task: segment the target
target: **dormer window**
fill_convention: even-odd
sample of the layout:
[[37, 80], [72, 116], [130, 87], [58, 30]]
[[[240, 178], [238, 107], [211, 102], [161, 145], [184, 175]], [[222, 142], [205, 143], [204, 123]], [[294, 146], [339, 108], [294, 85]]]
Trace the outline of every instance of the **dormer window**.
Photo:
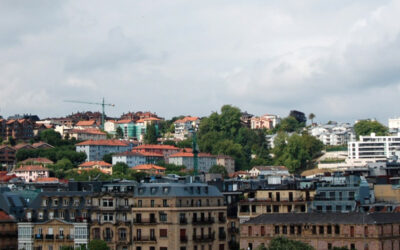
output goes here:
[[58, 206], [58, 199], [54, 199], [53, 202], [53, 206]]
[[47, 199], [43, 199], [42, 202], [42, 204], [43, 206], [47, 206], [48, 204], [48, 200]]
[[169, 188], [167, 187], [163, 187], [163, 193], [166, 194], [169, 192]]

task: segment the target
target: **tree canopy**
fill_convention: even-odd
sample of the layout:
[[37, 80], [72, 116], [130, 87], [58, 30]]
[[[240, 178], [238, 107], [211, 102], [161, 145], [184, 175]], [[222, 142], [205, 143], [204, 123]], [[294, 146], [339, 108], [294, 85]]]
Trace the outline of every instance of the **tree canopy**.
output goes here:
[[221, 174], [223, 178], [228, 176], [228, 173], [225, 167], [220, 165], [214, 165], [209, 169], [209, 173]]
[[274, 161], [276, 165], [283, 165], [287, 167], [291, 172], [295, 172], [312, 166], [314, 157], [315, 158], [318, 156], [323, 148], [323, 143], [314, 137], [306, 133], [300, 135], [296, 133], [290, 136], [286, 133], [280, 131], [274, 141], [275, 145], [273, 152], [275, 156]]
[[109, 247], [108, 247], [106, 242], [102, 240], [98, 240], [94, 239], [96, 240], [91, 240], [88, 245], [88, 250], [109, 250]]
[[267, 249], [266, 247], [265, 249], [272, 250], [313, 250], [314, 248], [307, 244], [300, 241], [291, 240], [284, 237], [276, 237], [270, 241], [270, 242]]
[[157, 144], [157, 138], [158, 138], [156, 125], [154, 124], [149, 124], [146, 129], [146, 133], [144, 137], [144, 140], [146, 144]]
[[381, 136], [388, 135], [388, 128], [376, 121], [364, 120], [357, 122], [354, 126], [354, 130], [356, 134], [357, 138], [358, 137], [361, 135], [369, 135], [372, 133], [376, 133], [376, 135]]
[[235, 167], [237, 170], [250, 168], [251, 155], [255, 155], [258, 158], [264, 159], [264, 162], [271, 162], [269, 154], [268, 146], [265, 141], [266, 131], [261, 129], [257, 130], [252, 130], [242, 125], [240, 118], [241, 118], [241, 112], [239, 108], [229, 105], [224, 105], [221, 109], [221, 113], [214, 112], [209, 116], [202, 119], [199, 127], [198, 138], [199, 138], [198, 142], [200, 151], [215, 154], [221, 154], [228, 155], [234, 158], [235, 162]]

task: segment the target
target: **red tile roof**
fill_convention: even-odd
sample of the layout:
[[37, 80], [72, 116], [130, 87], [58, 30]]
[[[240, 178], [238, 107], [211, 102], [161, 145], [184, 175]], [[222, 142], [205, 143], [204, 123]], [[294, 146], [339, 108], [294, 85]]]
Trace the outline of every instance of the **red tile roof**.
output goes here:
[[173, 123], [181, 123], [192, 122], [200, 119], [198, 118], [200, 117], [195, 117], [187, 116], [182, 119], [177, 120]]
[[122, 119], [124, 120], [120, 120], [115, 123], [119, 124], [133, 123], [133, 120], [129, 119]]
[[113, 165], [104, 161], [88, 161], [90, 162], [85, 162], [79, 165], [79, 167], [91, 167], [96, 165], [105, 166], [111, 166]]
[[38, 143], [33, 143], [32, 146], [36, 148], [40, 147], [45, 146], [49, 147], [54, 148], [53, 146], [47, 143], [43, 142], [36, 142]]
[[70, 133], [85, 134], [102, 135], [106, 135], [106, 133], [101, 131], [101, 130], [93, 128], [89, 128], [87, 129], [74, 129], [70, 131]]
[[107, 146], [128, 146], [128, 143], [118, 140], [89, 140], [76, 144], [78, 146], [92, 145]]
[[58, 183], [59, 181], [59, 179], [54, 177], [39, 177], [34, 181], [37, 183]]
[[76, 123], [76, 126], [91, 126], [96, 125], [96, 121], [94, 120], [91, 120], [87, 121], [80, 121]]
[[0, 221], [3, 222], [10, 221], [14, 221], [13, 217], [12, 217], [5, 212], [6, 211], [0, 210]]
[[26, 163], [31, 162], [35, 163], [50, 164], [54, 164], [54, 162], [46, 158], [29, 158], [25, 160], [20, 163]]
[[153, 170], [151, 169], [160, 170], [166, 170], [166, 168], [152, 164], [141, 164], [143, 165], [138, 165], [134, 167], [131, 168], [134, 170]]
[[21, 143], [14, 146], [15, 151], [16, 150], [19, 150], [23, 148], [29, 148], [34, 149], [35, 147], [29, 144], [25, 143]]
[[42, 167], [44, 166], [38, 165], [24, 165], [14, 171], [16, 172], [33, 171], [48, 171], [49, 169]]
[[140, 151], [135, 151], [137, 152], [144, 156], [151, 157], [163, 157], [165, 156], [161, 153], [150, 152]]
[[[189, 152], [180, 152], [173, 154], [169, 156], [169, 158], [178, 157], [194, 157], [193, 153]], [[198, 157], [216, 157], [216, 156], [206, 153], [198, 153]]]
[[179, 148], [172, 145], [168, 145], [154, 144], [144, 144], [133, 148], [133, 150], [150, 149], [169, 150], [179, 150]]
[[6, 171], [0, 171], [0, 182], [4, 182], [3, 183], [7, 182], [12, 179], [18, 177], [14, 174], [10, 175], [6, 175], [9, 173]]

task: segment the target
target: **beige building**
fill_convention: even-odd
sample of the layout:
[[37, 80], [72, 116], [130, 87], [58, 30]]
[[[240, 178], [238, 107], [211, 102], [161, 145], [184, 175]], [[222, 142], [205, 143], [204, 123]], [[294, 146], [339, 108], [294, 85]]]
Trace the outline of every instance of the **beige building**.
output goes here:
[[299, 190], [295, 189], [289, 190], [283, 189], [285, 190], [258, 190], [249, 192], [244, 194], [244, 200], [239, 201], [238, 208], [238, 217], [240, 222], [244, 222], [263, 214], [286, 213], [306, 213], [313, 197], [316, 191], [303, 190]]
[[284, 214], [265, 214], [246, 222], [241, 225], [240, 244], [240, 249], [255, 249], [261, 245], [267, 246], [272, 239], [276, 237], [285, 237], [294, 240], [301, 241], [310, 245], [317, 250], [333, 249], [335, 247], [346, 247], [350, 249], [377, 250], [390, 250], [399, 249], [400, 230], [400, 213], [371, 213], [367, 214], [361, 213], [288, 213]]

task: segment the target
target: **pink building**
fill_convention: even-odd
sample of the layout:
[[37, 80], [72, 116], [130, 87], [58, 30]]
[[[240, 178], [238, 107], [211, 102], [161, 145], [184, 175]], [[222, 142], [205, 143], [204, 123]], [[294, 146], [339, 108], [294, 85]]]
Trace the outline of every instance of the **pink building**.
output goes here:
[[270, 129], [274, 128], [276, 125], [280, 123], [280, 117], [276, 115], [265, 114], [265, 115], [258, 117], [252, 117], [250, 121], [251, 129], [262, 129], [260, 128]]
[[46, 168], [40, 165], [24, 165], [26, 166], [22, 166], [14, 171], [16, 176], [24, 179], [26, 183], [27, 182], [33, 182], [39, 177], [49, 177], [49, 169]]

